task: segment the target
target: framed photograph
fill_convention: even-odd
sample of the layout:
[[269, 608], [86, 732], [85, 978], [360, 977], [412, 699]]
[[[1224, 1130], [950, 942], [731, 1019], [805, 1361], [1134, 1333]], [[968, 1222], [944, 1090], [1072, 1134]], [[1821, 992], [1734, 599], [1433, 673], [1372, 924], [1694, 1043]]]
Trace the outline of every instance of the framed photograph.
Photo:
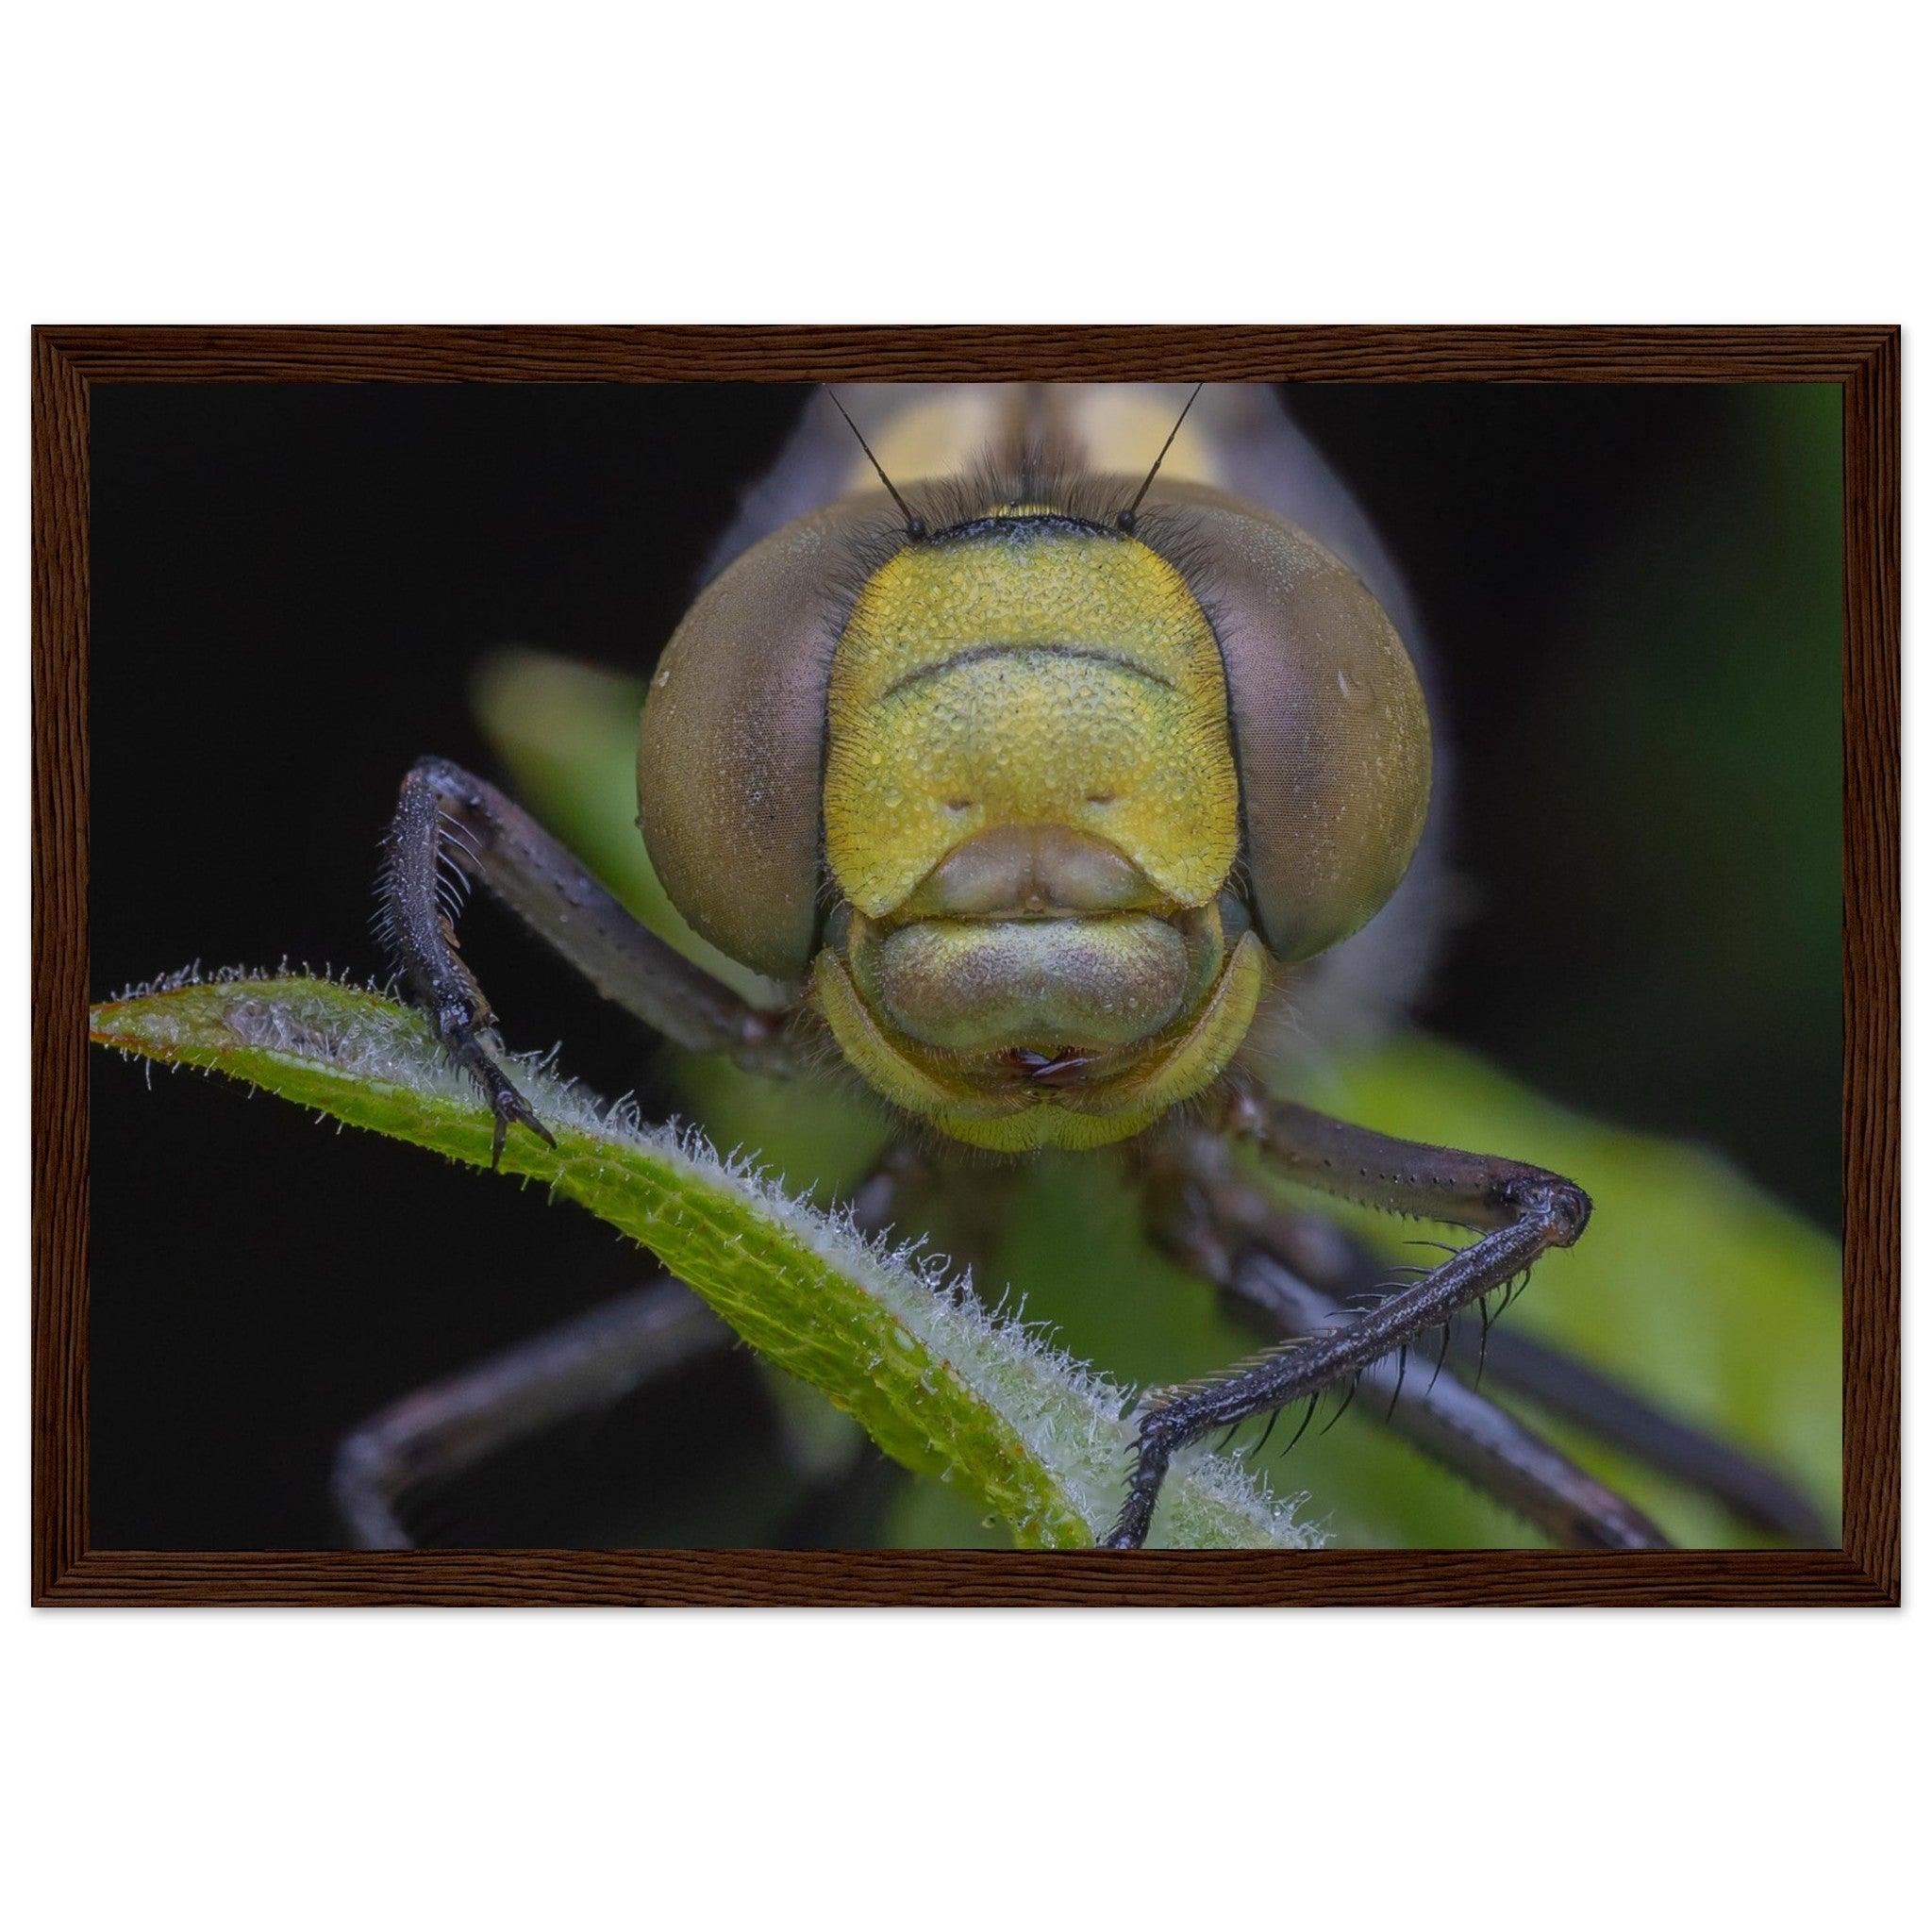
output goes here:
[[43, 328], [35, 337], [35, 1594], [40, 1603], [1894, 1604], [1899, 1593], [1899, 337], [1896, 328], [215, 329]]

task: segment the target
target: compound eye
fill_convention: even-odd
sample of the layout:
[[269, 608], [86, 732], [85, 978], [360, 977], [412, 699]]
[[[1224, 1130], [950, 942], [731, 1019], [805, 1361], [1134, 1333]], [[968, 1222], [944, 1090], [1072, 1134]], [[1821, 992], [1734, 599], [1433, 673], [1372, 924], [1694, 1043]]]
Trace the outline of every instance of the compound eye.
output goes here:
[[1304, 531], [1217, 493], [1199, 489], [1177, 491], [1185, 507], [1162, 514], [1158, 532], [1144, 519], [1140, 535], [1158, 547], [1171, 529], [1176, 561], [1212, 622], [1223, 651], [1242, 798], [1245, 865], [1257, 925], [1272, 953], [1287, 962], [1309, 958], [1350, 935], [1374, 915], [1401, 883], [1422, 834], [1429, 802], [1432, 753], [1427, 708], [1412, 661], [1386, 613], [1355, 575]]
[[702, 592], [663, 652], [641, 716], [638, 768], [640, 824], [653, 863], [673, 904], [696, 931], [729, 956], [771, 978], [797, 981], [809, 968], [820, 920], [818, 887], [827, 685], [832, 658], [857, 589], [844, 589], [842, 562], [882, 522], [876, 506], [862, 501], [835, 507], [787, 525], [739, 558]]

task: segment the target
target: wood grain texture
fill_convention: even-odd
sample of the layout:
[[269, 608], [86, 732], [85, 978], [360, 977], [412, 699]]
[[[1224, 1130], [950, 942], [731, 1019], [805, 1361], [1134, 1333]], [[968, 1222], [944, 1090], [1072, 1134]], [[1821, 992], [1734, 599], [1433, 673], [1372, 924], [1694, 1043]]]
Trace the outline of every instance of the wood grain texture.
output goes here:
[[[34, 1046], [33, 1597], [46, 1605], [1018, 1604], [1895, 1605], [1900, 1590], [1899, 774], [1900, 771], [1900, 337], [1896, 328], [287, 328], [45, 327], [33, 341]], [[100, 382], [529, 382], [1160, 379], [1324, 382], [1836, 382], [1844, 393], [1844, 876], [1845, 1524], [1842, 1552], [1392, 1552], [1086, 1554], [484, 1551], [181, 1553], [92, 1552], [88, 1543], [87, 1358], [89, 1192], [87, 1084], [89, 391]]]
[[33, 982], [32, 1160], [33, 1248], [31, 1336], [34, 1590], [41, 1596], [79, 1560], [85, 1549], [88, 1489], [88, 1301], [90, 1219], [87, 1006], [90, 744], [87, 668], [90, 519], [87, 388], [77, 371], [47, 341], [34, 340], [32, 421], [32, 969]]
[[1881, 328], [1056, 327], [1008, 328], [736, 327], [423, 328], [74, 327], [41, 332], [87, 381], [535, 382], [914, 380], [952, 381], [1058, 380], [1657, 382], [1843, 381], [1889, 335]]
[[[1842, 1133], [1844, 1226], [1844, 1550], [1895, 1603], [1901, 1587], [1900, 1096], [1901, 445], [1900, 339], [1892, 330], [1844, 385], [1845, 604], [1843, 658], [1843, 937], [1844, 1059]], [[1888, 1481], [1864, 1480], [1865, 1471], [1888, 1468]]]
[[1839, 1552], [1674, 1552], [1656, 1555], [1582, 1552], [1148, 1552], [1118, 1553], [442, 1550], [398, 1552], [91, 1553], [60, 1576], [41, 1601], [75, 1605], [671, 1606], [737, 1603], [832, 1607], [899, 1605], [940, 1607], [1486, 1605], [1874, 1605], [1890, 1600], [1859, 1566]]

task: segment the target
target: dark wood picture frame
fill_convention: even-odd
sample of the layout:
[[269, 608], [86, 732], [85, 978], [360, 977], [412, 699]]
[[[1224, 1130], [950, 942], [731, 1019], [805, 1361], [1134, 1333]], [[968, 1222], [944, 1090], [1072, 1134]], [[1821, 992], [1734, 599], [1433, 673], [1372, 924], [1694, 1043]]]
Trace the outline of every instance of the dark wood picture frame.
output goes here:
[[[33, 1600], [47, 1605], [1038, 1604], [1888, 1605], [1899, 1602], [1901, 1570], [1899, 975], [1901, 336], [1897, 327], [1486, 328], [1434, 327], [558, 328], [49, 327], [33, 334]], [[98, 1551], [90, 1547], [88, 1397], [90, 1157], [87, 1073], [89, 808], [90, 396], [109, 383], [482, 383], [884, 380], [1184, 380], [1291, 382], [1833, 383], [1843, 392], [1844, 1327], [1842, 1548], [1837, 1551], [1098, 1553], [473, 1550], [201, 1552]]]

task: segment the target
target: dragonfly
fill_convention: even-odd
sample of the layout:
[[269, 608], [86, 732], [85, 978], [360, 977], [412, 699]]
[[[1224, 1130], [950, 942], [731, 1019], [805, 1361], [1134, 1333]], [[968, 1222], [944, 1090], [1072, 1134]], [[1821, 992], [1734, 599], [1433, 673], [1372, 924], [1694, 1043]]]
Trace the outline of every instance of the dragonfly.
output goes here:
[[[638, 733], [638, 827], [658, 879], [690, 927], [773, 992], [754, 999], [640, 923], [539, 821], [491, 781], [432, 756], [407, 773], [384, 845], [378, 926], [407, 992], [492, 1108], [498, 1158], [509, 1134], [550, 1135], [519, 1089], [500, 1023], [458, 941], [466, 894], [485, 888], [602, 992], [672, 1044], [777, 1077], [856, 1081], [888, 1109], [896, 1130], [855, 1205], [881, 1226], [928, 1190], [968, 1192], [1050, 1148], [1122, 1165], [1152, 1238], [1262, 1331], [1259, 1349], [1214, 1374], [1148, 1391], [1108, 1547], [1144, 1544], [1173, 1457], [1193, 1441], [1291, 1416], [1291, 1444], [1324, 1401], [1372, 1391], [1376, 1417], [1566, 1546], [1655, 1549], [1665, 1538], [1644, 1513], [1544, 1439], [1507, 1396], [1567, 1415], [1793, 1541], [1824, 1541], [1814, 1511], [1774, 1470], [1664, 1413], [1588, 1364], [1494, 1325], [1544, 1256], [1589, 1238], [1589, 1184], [1509, 1152], [1398, 1140], [1298, 1099], [1310, 1065], [1402, 1024], [1419, 997], [1446, 924], [1449, 777], [1431, 723], [1438, 671], [1399, 569], [1346, 490], [1264, 386], [860, 385], [821, 393], [719, 542], [693, 603], [653, 670]], [[518, 1437], [688, 1361], [718, 1334], [675, 1283], [663, 1282], [385, 1410], [343, 1441], [335, 1494], [358, 1541], [402, 1542], [401, 1495]], [[1456, 1227], [1463, 1238], [1397, 1269], [1305, 1202], [1310, 1196]]]

